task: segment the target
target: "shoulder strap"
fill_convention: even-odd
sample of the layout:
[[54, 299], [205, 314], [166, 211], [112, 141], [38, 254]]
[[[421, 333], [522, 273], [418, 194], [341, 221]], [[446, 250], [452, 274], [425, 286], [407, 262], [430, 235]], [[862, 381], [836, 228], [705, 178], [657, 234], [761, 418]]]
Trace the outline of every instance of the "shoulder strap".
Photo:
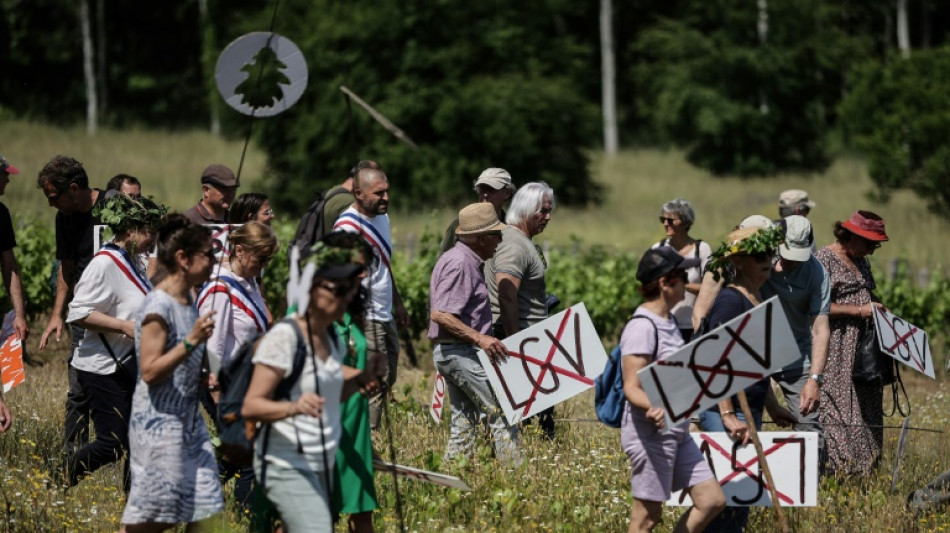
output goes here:
[[654, 322], [648, 317], [640, 315], [632, 315], [630, 319], [644, 319], [648, 321], [653, 327], [654, 331], [654, 348], [652, 356], [654, 361], [656, 360], [658, 352], [658, 328]]
[[701, 239], [697, 239], [694, 248], [694, 256], [696, 259], [700, 259], [700, 246], [703, 241]]
[[306, 353], [308, 345], [303, 333], [296, 321], [293, 317], [288, 317], [280, 321], [290, 324], [297, 336], [297, 347], [292, 365], [291, 372], [282, 379], [275, 392], [275, 399], [287, 399], [290, 395], [290, 391], [293, 386], [299, 379], [302, 373], [306, 357]]
[[115, 363], [117, 368], [117, 370], [121, 370], [128, 378], [136, 379], [136, 376], [132, 376], [130, 370], [123, 365], [121, 363], [118, 359], [103, 333], [98, 333], [98, 334], [102, 343], [105, 347], [108, 353]]

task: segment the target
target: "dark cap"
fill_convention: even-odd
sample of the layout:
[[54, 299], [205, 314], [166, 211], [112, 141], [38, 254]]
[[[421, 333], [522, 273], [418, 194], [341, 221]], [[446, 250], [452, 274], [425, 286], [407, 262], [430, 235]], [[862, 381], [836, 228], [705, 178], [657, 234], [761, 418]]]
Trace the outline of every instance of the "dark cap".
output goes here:
[[218, 164], [212, 164], [205, 168], [201, 176], [201, 183], [226, 187], [238, 187], [240, 184], [232, 170], [224, 165]]
[[643, 286], [657, 280], [676, 269], [684, 269], [694, 267], [699, 265], [699, 260], [694, 257], [688, 259], [683, 257], [675, 250], [667, 245], [647, 250], [642, 257], [637, 268], [636, 278]]

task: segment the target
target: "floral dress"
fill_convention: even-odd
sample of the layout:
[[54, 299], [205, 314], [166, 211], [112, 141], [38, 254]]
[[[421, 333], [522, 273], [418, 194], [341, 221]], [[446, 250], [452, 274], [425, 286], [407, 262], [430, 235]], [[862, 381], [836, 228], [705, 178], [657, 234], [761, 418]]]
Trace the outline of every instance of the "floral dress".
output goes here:
[[[831, 472], [843, 475], [868, 475], [879, 458], [883, 444], [883, 385], [879, 383], [855, 383], [852, 379], [852, 370], [861, 331], [868, 326], [869, 319], [849, 318], [831, 318], [828, 356], [824, 372], [825, 382], [821, 389], [820, 420], [824, 427], [828, 456], [827, 468]], [[854, 260], [857, 273], [828, 247], [824, 247], [815, 254], [827, 271], [831, 285], [831, 302], [840, 305], [863, 305], [871, 303], [871, 293], [876, 287], [868, 260], [864, 258]]]

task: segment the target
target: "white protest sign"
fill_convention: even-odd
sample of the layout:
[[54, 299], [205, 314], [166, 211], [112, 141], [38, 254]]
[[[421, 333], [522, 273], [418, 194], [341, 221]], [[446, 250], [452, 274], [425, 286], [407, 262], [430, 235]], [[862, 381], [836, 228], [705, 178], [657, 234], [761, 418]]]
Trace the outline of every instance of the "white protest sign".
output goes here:
[[[814, 432], [759, 432], [758, 436], [782, 507], [808, 507], [817, 505], [818, 465], [818, 434]], [[740, 446], [741, 441], [733, 442], [727, 432], [690, 433], [725, 493], [727, 506], [739, 507], [754, 506], [773, 506], [765, 476], [761, 472], [759, 461], [753, 445]], [[676, 491], [666, 503], [672, 506], [692, 506], [691, 498], [683, 491]]]
[[774, 297], [690, 343], [666, 359], [654, 362], [637, 373], [652, 406], [664, 408], [667, 430], [693, 415], [748, 387], [801, 357], [789, 324], [778, 298]]
[[607, 361], [607, 355], [583, 303], [579, 303], [537, 324], [503, 340], [509, 354], [506, 360], [498, 364], [493, 363], [484, 351], [479, 350], [478, 355], [509, 424], [513, 424], [593, 387], [595, 378], [602, 373]]
[[292, 41], [278, 34], [270, 32], [251, 32], [240, 37], [228, 45], [218, 58], [215, 71], [215, 80], [219, 92], [229, 106], [246, 115], [261, 117], [268, 117], [281, 113], [295, 104], [303, 94], [308, 82], [308, 69], [303, 53]]
[[396, 465], [377, 459], [373, 459], [373, 467], [376, 472], [394, 472], [398, 475], [421, 481], [466, 491], [471, 491], [471, 488], [464, 482], [456, 477], [448, 475], [414, 468], [402, 465]]
[[429, 411], [432, 418], [437, 424], [441, 424], [444, 403], [445, 399], [445, 378], [438, 372], [436, 372], [432, 397], [429, 407]]
[[929, 338], [926, 332], [888, 311], [872, 306], [875, 328], [881, 350], [909, 367], [926, 375], [935, 380], [934, 368], [929, 343]]

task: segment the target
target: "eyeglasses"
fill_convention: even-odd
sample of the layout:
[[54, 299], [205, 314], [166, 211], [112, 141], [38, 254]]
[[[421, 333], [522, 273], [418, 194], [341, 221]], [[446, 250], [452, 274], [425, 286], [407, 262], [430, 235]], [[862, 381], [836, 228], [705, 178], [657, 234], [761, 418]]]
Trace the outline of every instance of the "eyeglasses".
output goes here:
[[873, 241], [869, 239], [867, 239], [863, 237], [859, 237], [864, 243], [866, 247], [871, 249], [874, 250], [879, 249], [882, 245], [882, 243], [877, 241]]
[[675, 225], [676, 222], [679, 222], [679, 219], [672, 219], [674, 218], [660, 216], [659, 221], [663, 224]]
[[265, 216], [272, 216], [274, 213], [273, 209], [269, 209], [263, 211], [262, 214]]

